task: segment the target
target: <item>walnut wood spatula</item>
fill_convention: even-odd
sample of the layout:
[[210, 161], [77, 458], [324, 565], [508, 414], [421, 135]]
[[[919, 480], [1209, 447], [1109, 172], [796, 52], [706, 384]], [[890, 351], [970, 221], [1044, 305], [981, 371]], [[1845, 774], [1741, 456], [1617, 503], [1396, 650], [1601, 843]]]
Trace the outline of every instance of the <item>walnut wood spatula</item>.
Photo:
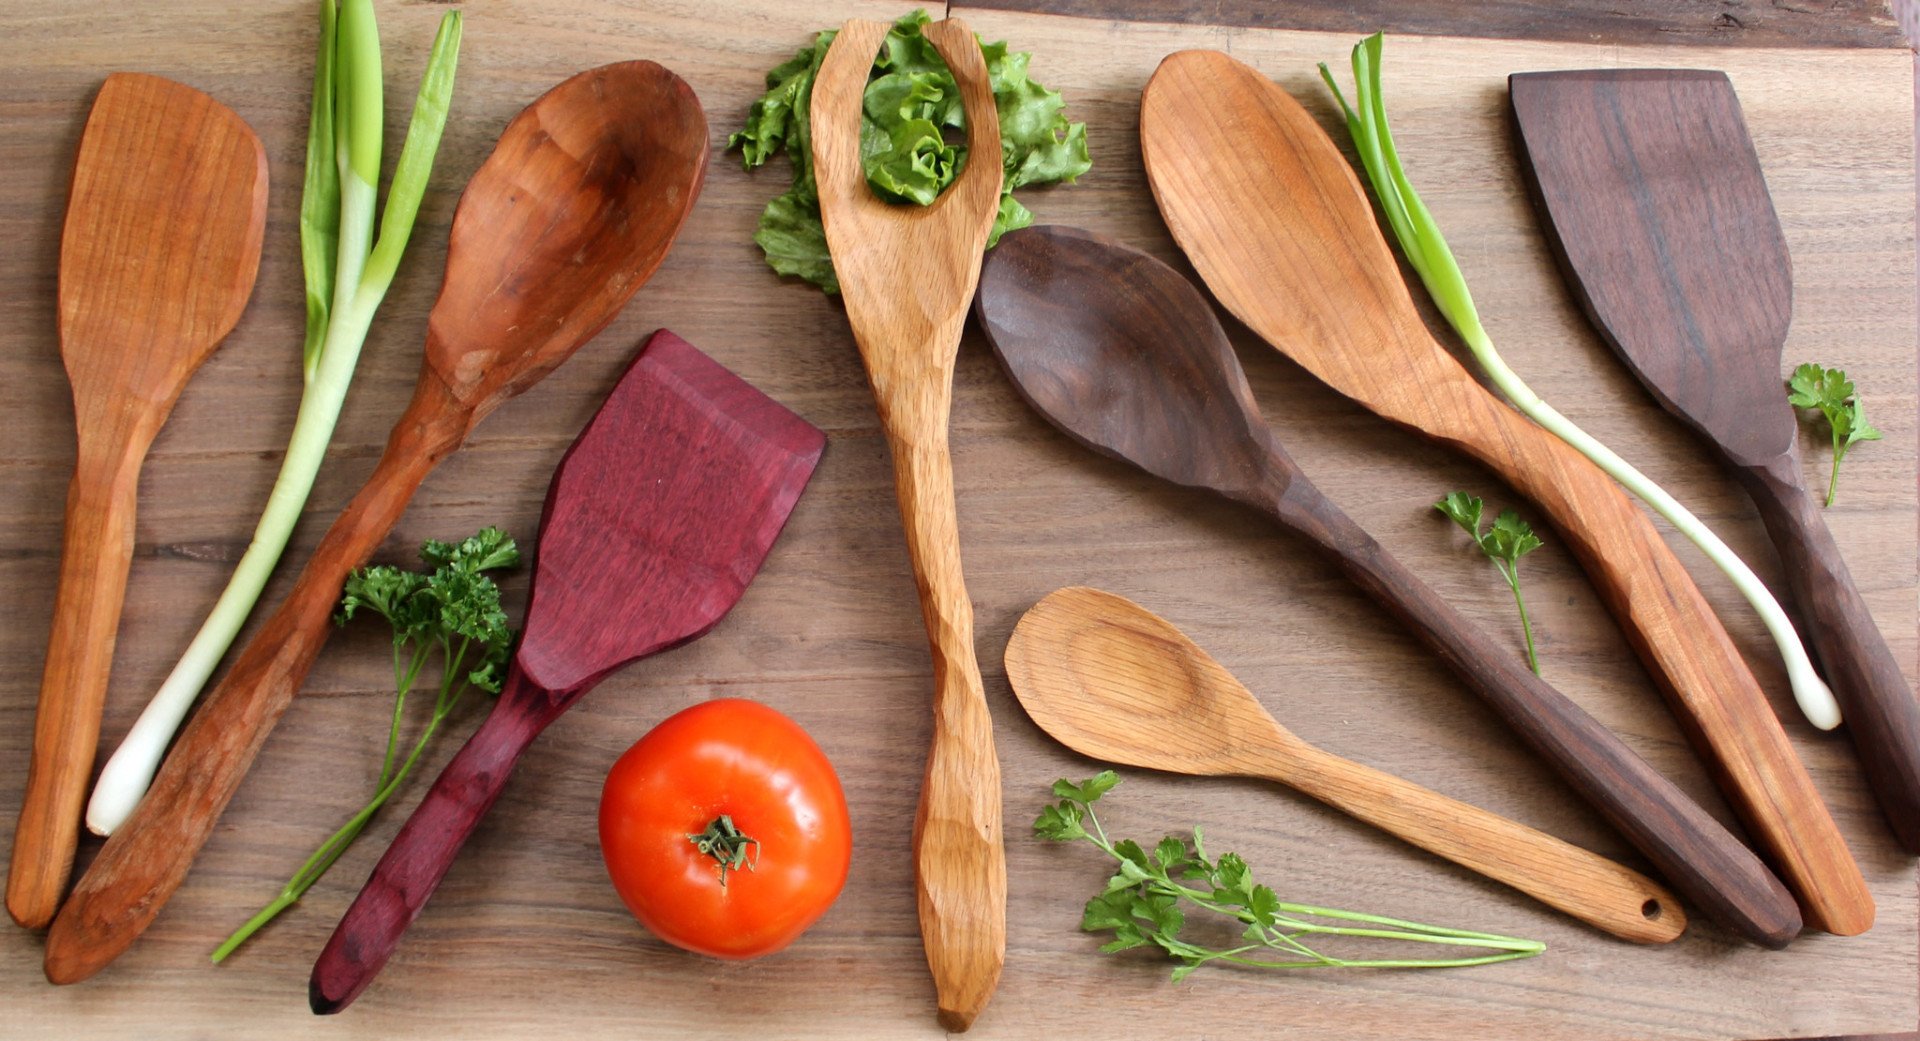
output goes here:
[[54, 922], [47, 939], [45, 974], [55, 983], [76, 982], [95, 973], [137, 940], [178, 887], [271, 730], [293, 699], [327, 636], [345, 577], [379, 546], [426, 475], [499, 405], [539, 381], [609, 323], [663, 260], [700, 191], [708, 153], [707, 123], [687, 83], [654, 62], [630, 61], [587, 70], [553, 88], [514, 118], [468, 185], [453, 218], [444, 284], [429, 317], [425, 358], [415, 391], [369, 480], [329, 529], [290, 592], [190, 720], [136, 811], [106, 844]]
[[[1646, 855], [1684, 896], [1731, 929], [1760, 944], [1780, 947], [1799, 933], [1800, 915], [1789, 892], [1738, 839], [1584, 710], [1527, 669], [1519, 654], [1475, 627], [1318, 491], [1281, 447], [1256, 405], [1237, 358], [1209, 303], [1186, 278], [1153, 257], [1092, 233], [1064, 227], [1034, 227], [1007, 233], [985, 260], [976, 307], [983, 330], [1022, 396], [1045, 418], [1086, 446], [1183, 486], [1202, 489], [1242, 503], [1292, 529], [1337, 562], [1356, 584], [1398, 616], [1575, 788]], [[1626, 923], [1628, 938], [1646, 939], [1646, 923]]]
[[1920, 853], [1920, 706], [1858, 591], [1815, 498], [1806, 491], [1793, 413], [1782, 390], [1781, 357], [1792, 310], [1792, 271], [1786, 244], [1731, 82], [1718, 71], [1625, 69], [1518, 74], [1508, 80], [1523, 163], [1567, 278], [1596, 329], [1662, 405], [1717, 446], [1758, 506], [1870, 784], [1896, 837], [1909, 852]]
[[1149, 182], [1172, 234], [1219, 300], [1255, 333], [1339, 391], [1390, 419], [1471, 454], [1540, 506], [1586, 569], [1756, 840], [1798, 898], [1806, 924], [1840, 934], [1861, 933], [1873, 924], [1874, 902], [1857, 865], [1756, 680], [1697, 587], [1642, 511], [1596, 465], [1486, 391], [1432, 335], [1418, 313], [1355, 172], [1325, 132], [1289, 94], [1252, 68], [1218, 52], [1187, 51], [1166, 57], [1144, 91], [1141, 116], [1142, 151]]
[[1513, 888], [1620, 938], [1642, 943], [1665, 943], [1679, 936], [1687, 924], [1672, 895], [1644, 875], [1525, 825], [1314, 747], [1283, 727], [1238, 680], [1178, 628], [1134, 602], [1109, 592], [1074, 586], [1050, 593], [1021, 617], [1006, 647], [1005, 664], [1013, 691], [1041, 729], [1067, 746], [1098, 760], [1190, 775], [1259, 777], [1292, 787], [1412, 844]]
[[921, 30], [946, 61], [962, 94], [971, 161], [931, 206], [888, 205], [870, 192], [861, 163], [861, 106], [870, 68], [888, 23], [855, 19], [842, 28], [821, 65], [812, 94], [813, 149], [823, 223], [853, 334], [866, 369], [893, 462], [896, 492], [934, 663], [934, 731], [913, 837], [919, 919], [941, 1023], [954, 1032], [966, 1030], [992, 997], [1004, 961], [1006, 884], [999, 767], [973, 642], [973, 615], [961, 568], [948, 433], [953, 375], [959, 339], [997, 207], [1001, 181], [998, 118], [981, 48], [964, 22], [947, 18]]
[[613, 670], [705, 635], [733, 607], [757, 572], [820, 459], [826, 436], [673, 334], [664, 330], [655, 334], [560, 462], [546, 497], [525, 626], [497, 704], [405, 823], [322, 951], [310, 978], [310, 1003], [314, 1013], [334, 1013], [352, 1002], [380, 971], [508, 780], [520, 756], [540, 733]]
[[79, 446], [68, 494], [60, 573], [37, 713], [28, 778], [12, 850], [6, 904], [15, 922], [37, 929], [53, 919], [72, 868], [86, 784], [93, 762], [132, 551], [138, 478], [145, 455], [189, 378], [238, 321], [255, 283], [264, 232], [268, 175], [262, 142], [234, 112], [197, 90], [160, 77], [120, 72], [108, 77], [95, 99], [81, 140], [61, 242], [58, 305], [62, 357], [72, 385]]

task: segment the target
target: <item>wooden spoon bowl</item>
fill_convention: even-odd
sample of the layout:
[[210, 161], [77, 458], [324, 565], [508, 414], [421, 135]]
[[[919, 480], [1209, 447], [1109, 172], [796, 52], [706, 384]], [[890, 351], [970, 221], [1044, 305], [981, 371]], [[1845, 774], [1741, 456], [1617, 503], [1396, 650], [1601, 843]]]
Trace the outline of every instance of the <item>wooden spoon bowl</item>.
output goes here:
[[106, 845], [54, 922], [47, 941], [46, 976], [58, 984], [86, 979], [124, 951], [149, 926], [188, 871], [274, 724], [288, 707], [328, 635], [330, 616], [348, 572], [364, 563], [396, 523], [421, 481], [498, 404], [534, 384], [609, 322], [663, 259], [698, 194], [709, 153], [705, 118], [690, 87], [653, 62], [633, 61], [588, 70], [556, 86], [513, 119], [463, 196], [451, 230], [445, 282], [430, 317], [426, 356], [413, 399], [396, 424], [374, 473], [326, 534], [291, 591], [185, 728], [141, 805]]

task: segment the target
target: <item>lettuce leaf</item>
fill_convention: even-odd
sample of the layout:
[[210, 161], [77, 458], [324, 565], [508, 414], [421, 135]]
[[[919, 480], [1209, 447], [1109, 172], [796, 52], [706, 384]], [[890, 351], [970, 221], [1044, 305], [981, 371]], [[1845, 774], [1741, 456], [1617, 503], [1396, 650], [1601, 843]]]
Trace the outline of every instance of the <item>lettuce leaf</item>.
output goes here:
[[[870, 186], [878, 197], [903, 204], [929, 205], [965, 166], [965, 141], [948, 142], [945, 130], [965, 131], [964, 110], [956, 84], [936, 50], [919, 30], [931, 20], [923, 9], [899, 19], [884, 40], [863, 98], [861, 154]], [[729, 137], [728, 148], [740, 150], [744, 169], [752, 171], [785, 152], [794, 169], [791, 189], [767, 203], [754, 238], [774, 271], [808, 280], [830, 294], [839, 292], [821, 223], [811, 158], [809, 104], [813, 81], [837, 31], [827, 30], [766, 75], [767, 92], [751, 105], [744, 127]], [[1030, 53], [1009, 51], [1005, 42], [981, 43], [999, 117], [1004, 176], [999, 210], [987, 244], [991, 247], [1005, 231], [1032, 224], [1033, 214], [1011, 195], [1016, 188], [1071, 182], [1090, 168], [1084, 124], [1067, 121], [1063, 97], [1029, 78]]]

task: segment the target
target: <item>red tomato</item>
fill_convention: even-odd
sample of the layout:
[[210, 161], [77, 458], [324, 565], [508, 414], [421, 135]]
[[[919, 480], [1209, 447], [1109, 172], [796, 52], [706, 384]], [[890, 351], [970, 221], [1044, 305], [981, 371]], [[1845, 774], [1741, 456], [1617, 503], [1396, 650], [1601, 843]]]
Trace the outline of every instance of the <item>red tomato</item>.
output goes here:
[[726, 698], [700, 703], [665, 720], [635, 743], [613, 766], [604, 785], [599, 820], [602, 852], [616, 890], [640, 923], [663, 939], [688, 950], [728, 959], [754, 958], [785, 948], [830, 907], [844, 886], [851, 856], [850, 826], [843, 790], [828, 758], [795, 722], [773, 709], [749, 700]]

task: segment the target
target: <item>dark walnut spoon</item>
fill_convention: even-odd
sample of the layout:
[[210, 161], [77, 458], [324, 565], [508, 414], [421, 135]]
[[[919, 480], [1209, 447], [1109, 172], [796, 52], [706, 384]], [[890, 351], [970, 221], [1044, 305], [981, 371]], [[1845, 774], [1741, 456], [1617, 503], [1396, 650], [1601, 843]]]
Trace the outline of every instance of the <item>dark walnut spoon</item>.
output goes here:
[[136, 941], [179, 886], [275, 723], [290, 704], [328, 635], [330, 617], [348, 572], [364, 563], [398, 520], [421, 481], [496, 406], [539, 381], [608, 324], [663, 260], [700, 190], [708, 154], [707, 121], [691, 89], [673, 73], [650, 61], [631, 61], [588, 70], [554, 88], [515, 117], [463, 193], [450, 234], [445, 281], [429, 318], [426, 355], [412, 401], [394, 429], [373, 474], [326, 534], [292, 590], [192, 718], [133, 815], [109, 840], [56, 919], [47, 938], [45, 969], [49, 981], [69, 984], [93, 975]]
[[1044, 417], [1083, 445], [1185, 487], [1206, 490], [1252, 507], [1300, 534], [1335, 560], [1354, 582], [1398, 616], [1585, 798], [1662, 871], [1675, 889], [1729, 928], [1767, 947], [1783, 946], [1802, 925], [1794, 899], [1760, 861], [1720, 824], [1576, 704], [1527, 670], [1517, 654], [1483, 634], [1388, 553], [1312, 485], [1276, 441], [1255, 403], [1236, 356], [1209, 304], [1186, 278], [1151, 256], [1086, 231], [1038, 226], [1007, 234], [985, 260], [976, 307], [983, 329], [1021, 395]]

